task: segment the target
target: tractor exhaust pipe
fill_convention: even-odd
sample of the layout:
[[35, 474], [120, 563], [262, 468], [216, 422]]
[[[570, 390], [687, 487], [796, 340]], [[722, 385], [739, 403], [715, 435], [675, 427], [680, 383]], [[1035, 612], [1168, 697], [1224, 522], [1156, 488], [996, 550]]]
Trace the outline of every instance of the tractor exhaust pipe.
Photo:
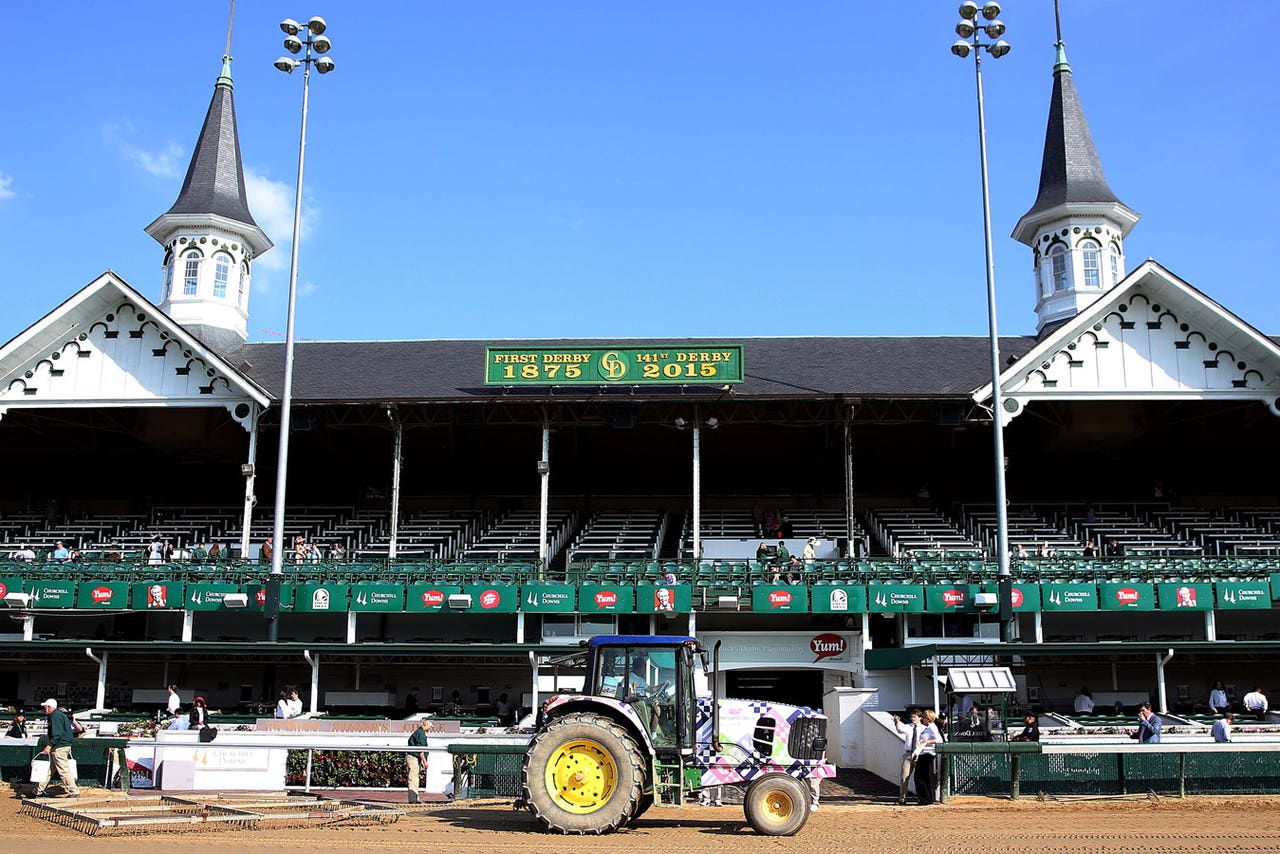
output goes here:
[[717, 754], [719, 751], [719, 683], [720, 661], [720, 650], [723, 640], [717, 640], [713, 648], [712, 702], [712, 746]]

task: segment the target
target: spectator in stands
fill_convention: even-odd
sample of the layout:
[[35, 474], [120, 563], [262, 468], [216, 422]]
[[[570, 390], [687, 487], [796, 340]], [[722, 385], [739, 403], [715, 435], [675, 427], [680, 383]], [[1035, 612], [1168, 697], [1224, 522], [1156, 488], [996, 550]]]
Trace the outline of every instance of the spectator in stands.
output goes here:
[[5, 738], [28, 738], [25, 717], [23, 711], [18, 711], [5, 734]]
[[776, 546], [776, 558], [780, 566], [788, 563], [791, 557], [790, 553], [786, 546], [785, 541], [779, 540]]
[[227, 561], [231, 560], [233, 555], [231, 543], [229, 542], [223, 542], [219, 551], [218, 560]]
[[12, 552], [10, 556], [12, 559], [27, 562], [33, 562], [36, 557], [36, 552], [24, 543], [16, 550]]
[[1090, 690], [1086, 686], [1082, 686], [1079, 691], [1074, 700], [1073, 710], [1077, 714], [1093, 714], [1095, 706]]
[[1232, 712], [1228, 711], [1212, 725], [1211, 734], [1215, 742], [1220, 743], [1230, 743], [1234, 716]]
[[288, 694], [283, 690], [279, 692], [274, 717], [280, 719], [284, 719], [290, 717], [288, 713], [289, 709], [289, 701]]
[[71, 554], [62, 541], [57, 541], [50, 555], [52, 561], [65, 563], [71, 560]]
[[341, 541], [335, 541], [330, 544], [328, 555], [329, 562], [341, 562], [345, 561], [345, 549]]
[[782, 539], [794, 537], [794, 525], [787, 515], [783, 514], [779, 520], [778, 531], [778, 538]]
[[1210, 693], [1208, 703], [1212, 714], [1225, 714], [1229, 712], [1230, 708], [1230, 704], [1225, 685], [1222, 680], [1218, 680], [1214, 684]]
[[1269, 707], [1267, 698], [1262, 692], [1260, 687], [1255, 686], [1252, 691], [1245, 695], [1243, 699], [1244, 710], [1249, 713], [1254, 714], [1259, 721], [1264, 720]]
[[804, 562], [806, 568], [811, 570], [816, 560], [816, 551], [817, 539], [811, 536], [807, 541], [802, 553]]
[[178, 689], [176, 685], [172, 684], [168, 686], [167, 711], [170, 717], [176, 716], [180, 710], [181, 702]]
[[1045, 559], [1052, 558], [1055, 553], [1051, 546], [1046, 542], [1042, 542], [1037, 551], [1037, 557]]
[[498, 718], [500, 726], [512, 726], [515, 722], [514, 706], [510, 701], [506, 692], [500, 694], [495, 705], [495, 712]]
[[1018, 735], [1011, 738], [1010, 741], [1027, 742], [1040, 742], [1040, 733], [1036, 714], [1029, 713], [1024, 716], [1024, 728]]
[[406, 696], [404, 706], [404, 717], [409, 718], [419, 713], [420, 709], [419, 693], [420, 689], [418, 686], [413, 686]]
[[190, 559], [192, 563], [205, 563], [211, 555], [201, 542], [196, 542], [190, 553]]
[[1089, 538], [1083, 550], [1082, 556], [1086, 558], [1097, 558], [1098, 552], [1095, 540]]
[[756, 560], [762, 572], [770, 565], [772, 556], [770, 548], [765, 542], [760, 542], [755, 554]]
[[154, 535], [147, 547], [147, 559], [149, 565], [161, 565], [164, 561], [163, 553], [164, 551], [164, 545], [159, 535]]
[[104, 557], [105, 561], [115, 563], [122, 562], [124, 558], [124, 548], [117, 542], [113, 542], [109, 545]]
[[272, 537], [268, 536], [264, 541], [261, 547], [260, 554], [260, 563], [272, 563], [273, 549]]
[[673, 568], [669, 567], [668, 566], [660, 577], [659, 584], [664, 585], [674, 585], [678, 583], [677, 577]]
[[802, 582], [805, 573], [806, 567], [802, 564], [797, 556], [791, 555], [786, 568], [786, 584], [797, 584]]
[[1119, 558], [1124, 556], [1124, 551], [1123, 546], [1114, 538], [1107, 542], [1105, 552], [1106, 557], [1111, 558]]
[[171, 563], [174, 559], [174, 547], [172, 541], [168, 539], [164, 539], [162, 545], [162, 559], [164, 563]]
[[210, 561], [217, 561], [222, 559], [222, 548], [220, 544], [215, 542], [209, 547], [207, 556]]
[[303, 535], [296, 535], [294, 543], [294, 563], [300, 564], [306, 561], [309, 556], [309, 548]]
[[289, 718], [300, 716], [303, 712], [303, 705], [298, 692], [296, 688], [289, 690], [288, 703]]

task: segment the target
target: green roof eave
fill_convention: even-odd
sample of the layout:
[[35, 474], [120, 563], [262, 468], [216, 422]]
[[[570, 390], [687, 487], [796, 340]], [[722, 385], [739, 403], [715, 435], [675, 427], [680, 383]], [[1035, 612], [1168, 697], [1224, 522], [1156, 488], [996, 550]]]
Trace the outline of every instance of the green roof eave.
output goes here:
[[561, 655], [577, 650], [577, 646], [558, 644], [518, 643], [435, 642], [429, 643], [332, 642], [284, 641], [241, 641], [231, 642], [209, 641], [112, 641], [90, 640], [37, 640], [27, 641], [9, 640], [0, 642], [0, 655], [17, 652], [44, 653], [92, 652], [97, 655], [103, 652], [113, 654], [192, 655], [210, 658], [285, 654], [292, 653], [301, 656], [304, 650], [320, 656], [363, 657], [434, 657], [507, 658], [535, 655]]
[[1280, 641], [1169, 641], [1117, 642], [1113, 641], [1058, 643], [940, 643], [900, 648], [871, 649], [864, 653], [865, 670], [892, 670], [905, 668], [928, 660], [936, 656], [1017, 656], [1025, 659], [1043, 657], [1149, 657], [1171, 651], [1178, 654], [1234, 656], [1244, 654], [1280, 654]]

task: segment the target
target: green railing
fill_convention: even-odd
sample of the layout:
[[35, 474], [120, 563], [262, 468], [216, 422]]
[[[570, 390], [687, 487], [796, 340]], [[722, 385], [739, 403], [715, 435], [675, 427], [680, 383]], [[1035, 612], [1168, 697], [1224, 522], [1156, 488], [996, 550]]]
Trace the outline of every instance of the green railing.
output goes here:
[[523, 760], [529, 746], [521, 744], [453, 743], [448, 746], [448, 751], [453, 757], [453, 773], [455, 799], [504, 797], [518, 797], [521, 793], [521, 779]]

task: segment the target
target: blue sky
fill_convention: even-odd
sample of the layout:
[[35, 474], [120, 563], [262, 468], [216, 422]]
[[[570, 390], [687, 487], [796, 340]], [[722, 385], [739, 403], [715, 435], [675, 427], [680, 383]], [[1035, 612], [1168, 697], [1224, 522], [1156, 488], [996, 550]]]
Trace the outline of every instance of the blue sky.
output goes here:
[[[324, 2], [311, 7], [241, 0], [234, 33], [236, 103], [255, 216], [278, 245], [256, 267], [249, 325], [251, 340], [274, 340], [283, 331], [301, 83], [274, 70], [283, 16], [328, 18], [337, 71], [312, 82], [297, 332], [304, 339], [986, 334], [986, 312], [972, 64], [949, 55], [957, 1], [919, 0], [901, 4], [712, 0], [696, 3]], [[109, 7], [89, 2], [11, 5], [0, 66], [8, 96], [0, 154], [0, 342], [10, 338], [108, 268], [158, 300], [161, 251], [141, 230], [175, 199], [217, 76], [226, 35], [227, 2], [167, 3], [132, 0]], [[1063, 37], [1109, 182], [1121, 199], [1144, 215], [1126, 244], [1128, 266], [1151, 256], [1265, 332], [1280, 333], [1275, 263], [1280, 106], [1269, 42], [1280, 29], [1280, 4], [1240, 2], [1212, 7], [1176, 0], [1063, 0]], [[1013, 53], [984, 65], [1001, 333], [1032, 334], [1036, 325], [1030, 251], [1007, 236], [1034, 199], [1052, 77], [1053, 0], [1009, 0], [1003, 15]]]

